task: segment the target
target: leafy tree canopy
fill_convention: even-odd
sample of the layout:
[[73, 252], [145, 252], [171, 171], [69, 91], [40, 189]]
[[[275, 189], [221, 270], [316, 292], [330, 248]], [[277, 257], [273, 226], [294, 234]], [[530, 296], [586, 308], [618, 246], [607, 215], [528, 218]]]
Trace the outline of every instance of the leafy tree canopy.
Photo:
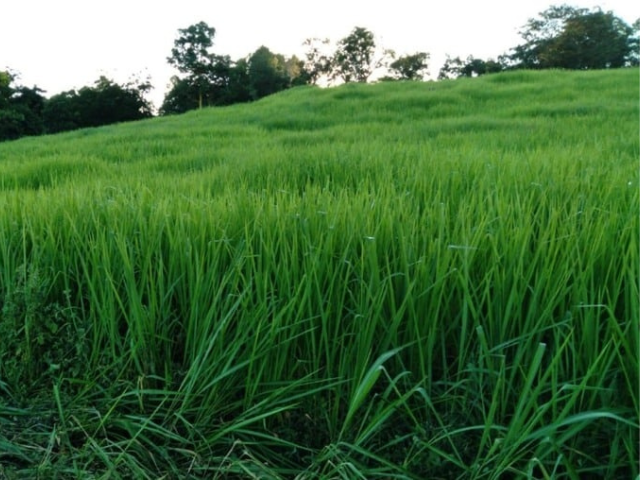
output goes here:
[[396, 77], [402, 80], [423, 80], [428, 72], [428, 64], [429, 54], [425, 52], [418, 52], [414, 54], [402, 56], [398, 58], [389, 65], [390, 70], [394, 73]]
[[209, 71], [212, 61], [212, 56], [209, 51], [213, 44], [213, 39], [215, 35], [215, 28], [209, 27], [206, 23], [201, 21], [184, 29], [178, 29], [179, 34], [174, 42], [174, 46], [171, 51], [171, 56], [167, 58], [168, 63], [178, 69], [181, 73], [185, 73], [191, 75], [206, 75]]
[[592, 10], [563, 5], [551, 7], [540, 13], [538, 17], [530, 19], [520, 33], [525, 43], [514, 48], [510, 57], [516, 68], [552, 68], [585, 69], [617, 68], [637, 63], [638, 38], [634, 34], [634, 29], [611, 12], [604, 12], [599, 9]]
[[224, 86], [228, 78], [231, 61], [228, 56], [214, 55], [209, 50], [213, 45], [213, 41], [215, 34], [215, 29], [202, 21], [179, 31], [178, 37], [174, 41], [174, 46], [171, 51], [171, 55], [167, 59], [168, 63], [178, 69], [181, 73], [186, 74], [190, 89], [197, 92], [198, 107], [202, 108], [205, 104], [206, 97], [210, 95], [210, 85]]
[[45, 92], [36, 86], [30, 88], [16, 84], [18, 76], [15, 72], [7, 71], [0, 71], [0, 141], [16, 139], [26, 135], [40, 135], [44, 129], [42, 119], [42, 115], [45, 99], [41, 94]]
[[170, 89], [165, 96], [159, 111], [160, 115], [178, 114], [187, 112], [187, 111], [198, 108], [198, 101], [199, 93], [197, 89], [185, 79], [174, 76], [170, 79]]
[[147, 81], [130, 82], [124, 85], [120, 85], [105, 77], [101, 76], [92, 87], [84, 87], [77, 91], [73, 90], [55, 95], [46, 101], [42, 112], [46, 131], [52, 133], [88, 127], [93, 127], [120, 122], [136, 120], [152, 117], [152, 108], [143, 96], [152, 88]]
[[8, 71], [0, 71], [0, 108], [6, 107], [9, 103], [10, 99], [13, 94], [13, 89], [11, 85], [14, 79], [13, 75]]
[[253, 99], [258, 99], [285, 89], [289, 86], [290, 82], [287, 72], [286, 61], [283, 55], [273, 53], [266, 46], [261, 46], [248, 58], [248, 72], [251, 95]]
[[317, 84], [320, 79], [327, 76], [331, 73], [332, 63], [332, 54], [328, 51], [330, 42], [328, 38], [322, 39], [316, 37], [306, 39], [303, 44], [306, 48], [304, 64], [304, 70], [308, 79], [308, 83], [313, 85]]
[[367, 82], [372, 73], [378, 68], [386, 66], [388, 62], [394, 55], [392, 51], [388, 50], [378, 53], [375, 40], [373, 33], [365, 28], [359, 27], [355, 27], [349, 35], [339, 41], [331, 63], [332, 67], [332, 79], [340, 78], [346, 83], [353, 81], [360, 82]]
[[498, 61], [491, 59], [485, 60], [468, 56], [465, 61], [458, 57], [453, 58], [447, 55], [446, 60], [439, 73], [438, 80], [465, 77], [475, 77], [490, 73], [496, 73], [506, 69], [506, 67], [500, 58]]

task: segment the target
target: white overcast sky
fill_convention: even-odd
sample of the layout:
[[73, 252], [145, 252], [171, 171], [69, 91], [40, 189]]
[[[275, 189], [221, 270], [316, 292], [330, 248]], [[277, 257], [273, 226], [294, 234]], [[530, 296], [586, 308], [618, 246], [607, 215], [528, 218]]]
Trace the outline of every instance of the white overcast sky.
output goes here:
[[518, 31], [528, 20], [550, 6], [564, 3], [587, 8], [599, 6], [606, 11], [610, 10], [631, 25], [640, 15], [640, 7], [635, 0], [585, 0], [581, 2], [542, 0], [323, 0], [312, 2], [297, 0], [181, 0], [177, 1], [147, 0], [111, 0], [107, 2], [84, 0], [3, 0], [0, 10], [0, 69], [9, 68], [20, 73], [19, 83], [29, 87], [35, 84], [46, 91], [46, 96], [92, 84], [101, 74], [122, 83], [135, 74], [149, 75], [154, 86], [153, 101], [159, 106], [171, 76], [176, 73], [166, 62], [178, 30], [203, 20], [216, 29], [213, 53], [229, 55], [235, 60], [246, 56], [262, 45], [277, 53], [302, 56], [304, 49], [301, 44], [308, 37], [328, 37], [334, 42], [347, 35], [356, 26], [367, 28], [375, 34], [379, 44], [403, 54], [425, 51], [431, 54], [430, 73], [435, 78], [447, 54], [454, 56], [496, 57], [521, 42]]

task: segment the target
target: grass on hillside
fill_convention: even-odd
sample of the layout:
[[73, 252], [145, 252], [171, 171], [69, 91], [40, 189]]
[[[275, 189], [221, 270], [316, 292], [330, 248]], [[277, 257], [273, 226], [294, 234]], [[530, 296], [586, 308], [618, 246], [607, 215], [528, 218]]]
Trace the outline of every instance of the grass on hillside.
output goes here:
[[296, 88], [254, 103], [0, 144], [0, 478], [345, 478], [471, 478], [634, 478], [638, 475], [639, 381], [639, 198], [638, 81], [637, 70], [593, 72], [515, 72], [457, 81], [342, 86], [330, 89]]

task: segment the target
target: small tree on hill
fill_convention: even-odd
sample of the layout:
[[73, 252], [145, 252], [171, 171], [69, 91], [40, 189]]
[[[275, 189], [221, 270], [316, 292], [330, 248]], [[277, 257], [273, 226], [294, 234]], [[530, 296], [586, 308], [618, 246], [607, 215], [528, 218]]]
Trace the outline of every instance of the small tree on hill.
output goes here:
[[308, 78], [308, 83], [313, 85], [317, 84], [320, 79], [330, 74], [332, 66], [332, 55], [328, 52], [330, 39], [320, 39], [315, 37], [306, 39], [303, 44], [307, 49], [305, 54], [304, 69]]
[[474, 77], [486, 74], [499, 72], [505, 70], [506, 67], [499, 57], [498, 61], [491, 59], [485, 60], [469, 56], [464, 61], [459, 57], [453, 58], [448, 56], [438, 75], [438, 80], [465, 77]]
[[428, 64], [429, 54], [425, 52], [418, 52], [414, 54], [402, 56], [392, 62], [389, 66], [390, 70], [394, 73], [398, 79], [405, 80], [422, 80], [428, 73]]
[[394, 54], [391, 50], [385, 50], [379, 53], [376, 47], [375, 39], [372, 32], [362, 27], [356, 27], [349, 35], [338, 42], [337, 49], [333, 56], [332, 63], [332, 78], [340, 78], [346, 83], [354, 81], [366, 83], [376, 69], [387, 66], [389, 60], [393, 58]]
[[199, 108], [203, 107], [206, 95], [212, 84], [220, 86], [227, 81], [231, 62], [228, 56], [213, 55], [209, 50], [213, 45], [213, 39], [215, 35], [215, 29], [204, 22], [200, 22], [185, 29], [179, 29], [179, 34], [174, 42], [174, 46], [171, 52], [171, 56], [167, 58], [169, 64], [176, 67], [180, 72], [187, 75], [186, 80], [193, 90], [197, 91]]
[[287, 74], [286, 61], [283, 55], [273, 53], [266, 46], [261, 46], [249, 57], [248, 64], [248, 76], [251, 94], [253, 99], [258, 99], [285, 89], [289, 86], [290, 81]]

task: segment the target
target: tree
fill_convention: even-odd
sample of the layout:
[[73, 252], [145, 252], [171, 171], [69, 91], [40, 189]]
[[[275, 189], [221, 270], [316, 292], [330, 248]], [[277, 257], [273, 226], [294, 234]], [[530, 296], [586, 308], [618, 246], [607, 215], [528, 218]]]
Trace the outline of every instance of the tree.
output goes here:
[[632, 64], [637, 56], [638, 40], [634, 33], [634, 29], [611, 12], [604, 12], [599, 9], [590, 10], [563, 5], [551, 7], [539, 14], [539, 18], [531, 18], [520, 33], [525, 42], [515, 47], [510, 57], [518, 68], [543, 69], [547, 68], [590, 69], [617, 68]]
[[136, 83], [132, 81], [124, 85], [118, 84], [102, 75], [94, 84], [94, 88], [86, 87], [80, 90], [79, 95], [86, 126], [96, 126], [128, 121], [138, 120], [152, 116], [152, 108], [143, 96], [152, 88], [148, 82]]
[[402, 80], [422, 80], [428, 74], [428, 64], [429, 54], [425, 52], [418, 52], [414, 54], [402, 56], [392, 62], [389, 66], [390, 70], [395, 73], [396, 77]]
[[44, 133], [43, 112], [45, 102], [45, 98], [41, 95], [46, 92], [35, 85], [31, 88], [20, 86], [16, 88], [12, 100], [13, 108], [23, 116], [23, 120], [22, 135], [40, 135]]
[[182, 79], [177, 76], [173, 76], [170, 80], [170, 89], [165, 96], [159, 111], [159, 115], [167, 115], [184, 113], [190, 110], [198, 108], [198, 101], [199, 93], [186, 79]]
[[202, 21], [185, 29], [179, 29], [179, 35], [174, 42], [174, 46], [171, 51], [171, 56], [167, 58], [169, 64], [176, 67], [180, 72], [187, 75], [186, 80], [198, 93], [198, 107], [202, 109], [205, 99], [205, 93], [213, 83], [226, 81], [225, 72], [227, 77], [230, 60], [228, 56], [219, 56], [211, 54], [209, 50], [213, 45], [213, 39], [215, 35], [215, 29]]
[[329, 44], [329, 39], [322, 39], [315, 37], [306, 39], [303, 44], [307, 49], [305, 54], [304, 69], [308, 78], [308, 83], [314, 85], [318, 83], [319, 79], [330, 74], [332, 66], [332, 55], [328, 52]]
[[258, 99], [285, 89], [289, 87], [290, 81], [286, 69], [286, 61], [283, 55], [273, 53], [266, 46], [261, 46], [248, 58], [248, 72], [249, 82], [252, 99]]
[[295, 54], [293, 56], [285, 60], [285, 69], [291, 87], [306, 85], [311, 84], [311, 79], [310, 75], [305, 68], [305, 62], [297, 57]]
[[93, 127], [120, 122], [144, 119], [152, 116], [152, 108], [144, 96], [152, 88], [148, 82], [132, 81], [124, 85], [120, 85], [105, 77], [101, 76], [92, 87], [84, 87], [77, 91], [73, 90], [55, 95], [45, 102], [43, 110], [44, 125], [47, 132], [52, 133], [88, 127]]
[[12, 97], [14, 89], [11, 85], [14, 80], [14, 76], [8, 71], [0, 71], [0, 108], [7, 108], [10, 102], [10, 98]]
[[346, 83], [353, 81], [365, 83], [376, 69], [387, 65], [389, 59], [393, 57], [393, 52], [389, 50], [384, 50], [382, 54], [378, 54], [373, 33], [366, 29], [361, 27], [356, 27], [349, 35], [338, 42], [337, 49], [333, 56], [332, 63], [332, 78], [340, 78]]
[[38, 135], [43, 133], [43, 126], [42, 113], [45, 100], [41, 94], [45, 92], [36, 86], [32, 88], [16, 85], [18, 75], [8, 71], [0, 71], [0, 141], [16, 139], [26, 135]]
[[635, 67], [640, 66], [640, 17], [633, 23], [632, 28], [634, 33], [630, 40], [632, 50], [628, 58], [629, 66]]
[[54, 95], [47, 100], [43, 110], [43, 116], [46, 133], [54, 133], [73, 130], [83, 127], [83, 123], [78, 98], [78, 94], [75, 90], [71, 90]]
[[445, 62], [439, 71], [438, 80], [452, 79], [457, 78], [464, 76], [462, 72], [463, 70], [464, 64], [463, 60], [459, 57], [452, 58], [447, 54]]
[[200, 85], [191, 81], [191, 77], [182, 78], [175, 76], [171, 78], [170, 88], [159, 111], [160, 115], [180, 114], [197, 108], [201, 105], [205, 106], [220, 106], [249, 101], [253, 99], [251, 94], [248, 59], [241, 59], [233, 63], [228, 56], [217, 56], [218, 60], [214, 64], [208, 77], [208, 83]]
[[251, 94], [248, 59], [244, 58], [236, 61], [231, 68], [229, 72], [229, 83], [226, 102], [229, 104], [247, 102], [252, 99]]
[[497, 61], [492, 59], [484, 60], [468, 56], [464, 62], [460, 57], [451, 58], [449, 55], [446, 60], [439, 73], [438, 80], [465, 77], [475, 77], [490, 73], [496, 73], [504, 70], [507, 68], [500, 59]]

